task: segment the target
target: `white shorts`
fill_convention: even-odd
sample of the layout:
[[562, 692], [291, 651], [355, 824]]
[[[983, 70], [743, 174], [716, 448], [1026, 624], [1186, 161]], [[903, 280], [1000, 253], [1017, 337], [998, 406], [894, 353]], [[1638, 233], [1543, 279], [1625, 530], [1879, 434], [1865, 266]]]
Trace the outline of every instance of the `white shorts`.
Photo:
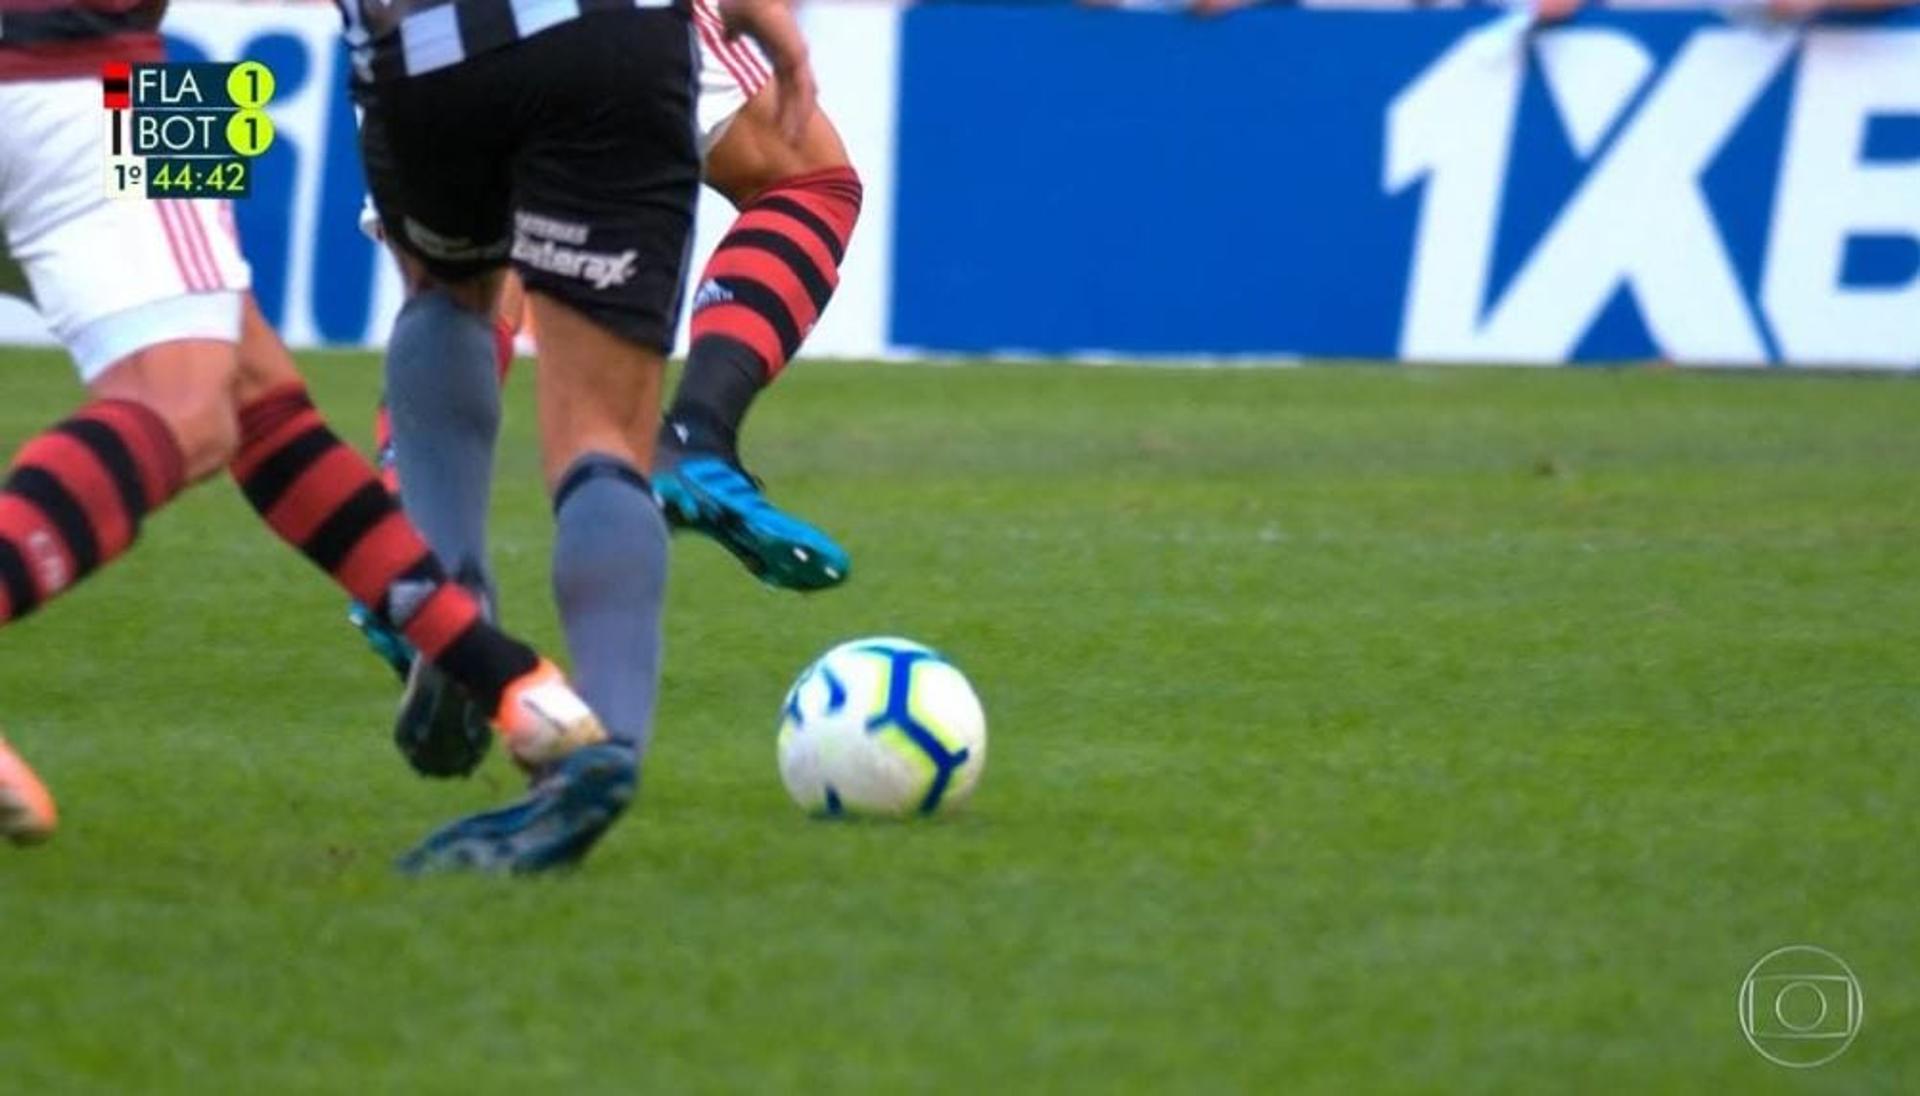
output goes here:
[[[725, 41], [715, 0], [692, 0], [692, 21], [697, 34], [697, 92], [696, 117], [698, 148], [703, 162], [743, 107], [771, 81], [771, 66], [757, 45], [744, 39]], [[370, 197], [364, 202], [360, 220], [360, 228], [374, 240], [382, 237], [379, 219]]]
[[84, 381], [91, 381], [115, 363], [146, 347], [182, 339], [240, 340], [242, 294], [250, 286], [250, 268], [240, 253], [230, 205], [224, 201], [109, 198], [106, 193], [105, 120], [98, 79], [0, 82], [0, 226], [4, 226], [8, 248], [28, 276], [37, 307], [53, 332], [69, 349]]
[[700, 154], [704, 160], [742, 108], [771, 81], [771, 67], [756, 44], [743, 38], [729, 42], [724, 37], [715, 0], [692, 0], [692, 21], [698, 34], [698, 96], [696, 111]]

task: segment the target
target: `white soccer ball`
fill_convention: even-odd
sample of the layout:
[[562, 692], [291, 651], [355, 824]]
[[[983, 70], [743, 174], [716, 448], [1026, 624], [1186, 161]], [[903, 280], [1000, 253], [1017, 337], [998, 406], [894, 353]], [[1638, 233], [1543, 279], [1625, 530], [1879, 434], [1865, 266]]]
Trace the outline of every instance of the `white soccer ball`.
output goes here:
[[901, 638], [876, 637], [851, 641], [829, 650], [802, 673], [786, 695], [778, 741], [779, 766], [787, 791], [800, 806], [816, 814], [895, 817], [947, 812], [971, 796], [986, 762], [987, 740], [984, 712], [971, 684], [955, 666], [929, 647]]

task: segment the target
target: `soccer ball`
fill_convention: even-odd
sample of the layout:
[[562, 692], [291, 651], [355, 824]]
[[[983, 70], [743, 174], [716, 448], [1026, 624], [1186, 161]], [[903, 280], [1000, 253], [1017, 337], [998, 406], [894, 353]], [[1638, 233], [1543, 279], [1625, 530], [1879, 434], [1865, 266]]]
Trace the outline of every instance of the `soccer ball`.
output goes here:
[[779, 766], [786, 788], [799, 805], [816, 814], [894, 817], [945, 812], [969, 798], [984, 768], [987, 745], [985, 718], [978, 698], [964, 675], [938, 652], [920, 644], [891, 636], [850, 641], [825, 653], [802, 673], [786, 695], [778, 741]]

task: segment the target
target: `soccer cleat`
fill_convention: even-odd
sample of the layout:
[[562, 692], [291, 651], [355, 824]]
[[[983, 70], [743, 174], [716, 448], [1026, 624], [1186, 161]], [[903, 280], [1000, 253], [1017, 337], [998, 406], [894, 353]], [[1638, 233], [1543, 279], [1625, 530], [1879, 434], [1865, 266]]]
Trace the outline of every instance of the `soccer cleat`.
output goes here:
[[846, 551], [820, 530], [776, 508], [764, 497], [755, 481], [735, 464], [714, 455], [691, 453], [657, 471], [653, 479], [654, 493], [670, 525], [692, 529], [712, 538], [742, 561], [749, 571], [771, 586], [804, 592], [834, 587], [847, 579], [851, 563]]
[[578, 749], [553, 765], [522, 800], [507, 807], [470, 816], [441, 828], [398, 861], [397, 868], [408, 875], [461, 871], [502, 874], [530, 874], [577, 864], [617, 820], [633, 798], [637, 782], [637, 762], [634, 750], [624, 744], [602, 743]]
[[413, 659], [393, 731], [394, 742], [413, 769], [423, 776], [443, 778], [468, 776], [484, 761], [494, 734], [489, 715], [467, 692], [425, 659]]
[[559, 668], [543, 658], [537, 667], [508, 686], [493, 721], [517, 763], [530, 772], [538, 772], [580, 750], [606, 742], [608, 736], [596, 716], [569, 684]]
[[349, 604], [348, 620], [362, 634], [371, 650], [390, 666], [403, 682], [408, 682], [416, 657], [415, 649], [399, 632], [381, 620], [363, 604], [356, 601]]
[[4, 738], [0, 738], [0, 834], [16, 845], [36, 844], [51, 838], [57, 825], [57, 810], [52, 796], [38, 777], [11, 748]]

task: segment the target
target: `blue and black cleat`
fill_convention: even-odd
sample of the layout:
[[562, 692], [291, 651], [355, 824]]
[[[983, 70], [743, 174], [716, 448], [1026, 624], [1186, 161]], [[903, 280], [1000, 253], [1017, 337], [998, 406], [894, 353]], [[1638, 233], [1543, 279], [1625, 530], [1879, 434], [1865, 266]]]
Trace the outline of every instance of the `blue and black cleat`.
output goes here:
[[443, 827], [398, 861], [399, 871], [411, 875], [464, 872], [491, 874], [533, 874], [576, 865], [619, 818], [634, 796], [637, 784], [637, 759], [632, 747], [615, 742], [582, 747], [552, 766], [521, 801], [507, 807], [471, 816]]
[[441, 778], [469, 776], [483, 762], [495, 736], [488, 712], [469, 693], [427, 660], [416, 659], [408, 677], [393, 729], [394, 743], [414, 770], [422, 776]]
[[726, 548], [766, 585], [799, 591], [816, 591], [842, 584], [850, 574], [849, 554], [822, 531], [774, 506], [762, 493], [756, 481], [736, 465], [720, 457], [692, 452], [655, 472], [653, 490], [670, 526], [698, 531]]
[[[494, 739], [489, 712], [441, 671], [419, 656], [413, 645], [390, 623], [357, 601], [350, 604], [348, 619], [364, 636], [370, 648], [394, 669], [403, 683], [404, 691], [393, 729], [394, 743], [414, 770], [424, 776], [440, 778], [469, 776], [483, 761]], [[491, 597], [483, 592], [489, 587], [476, 566], [463, 566], [459, 581], [480, 598], [491, 620]]]
[[471, 774], [483, 761], [491, 745], [493, 733], [487, 712], [445, 674], [418, 656], [411, 643], [359, 601], [349, 606], [348, 620], [363, 634], [370, 648], [398, 674], [405, 687], [393, 730], [394, 743], [416, 772], [429, 777], [463, 777]]
[[348, 620], [362, 635], [373, 652], [392, 668], [403, 683], [407, 681], [416, 657], [415, 649], [403, 636], [366, 606], [356, 600], [349, 604]]

